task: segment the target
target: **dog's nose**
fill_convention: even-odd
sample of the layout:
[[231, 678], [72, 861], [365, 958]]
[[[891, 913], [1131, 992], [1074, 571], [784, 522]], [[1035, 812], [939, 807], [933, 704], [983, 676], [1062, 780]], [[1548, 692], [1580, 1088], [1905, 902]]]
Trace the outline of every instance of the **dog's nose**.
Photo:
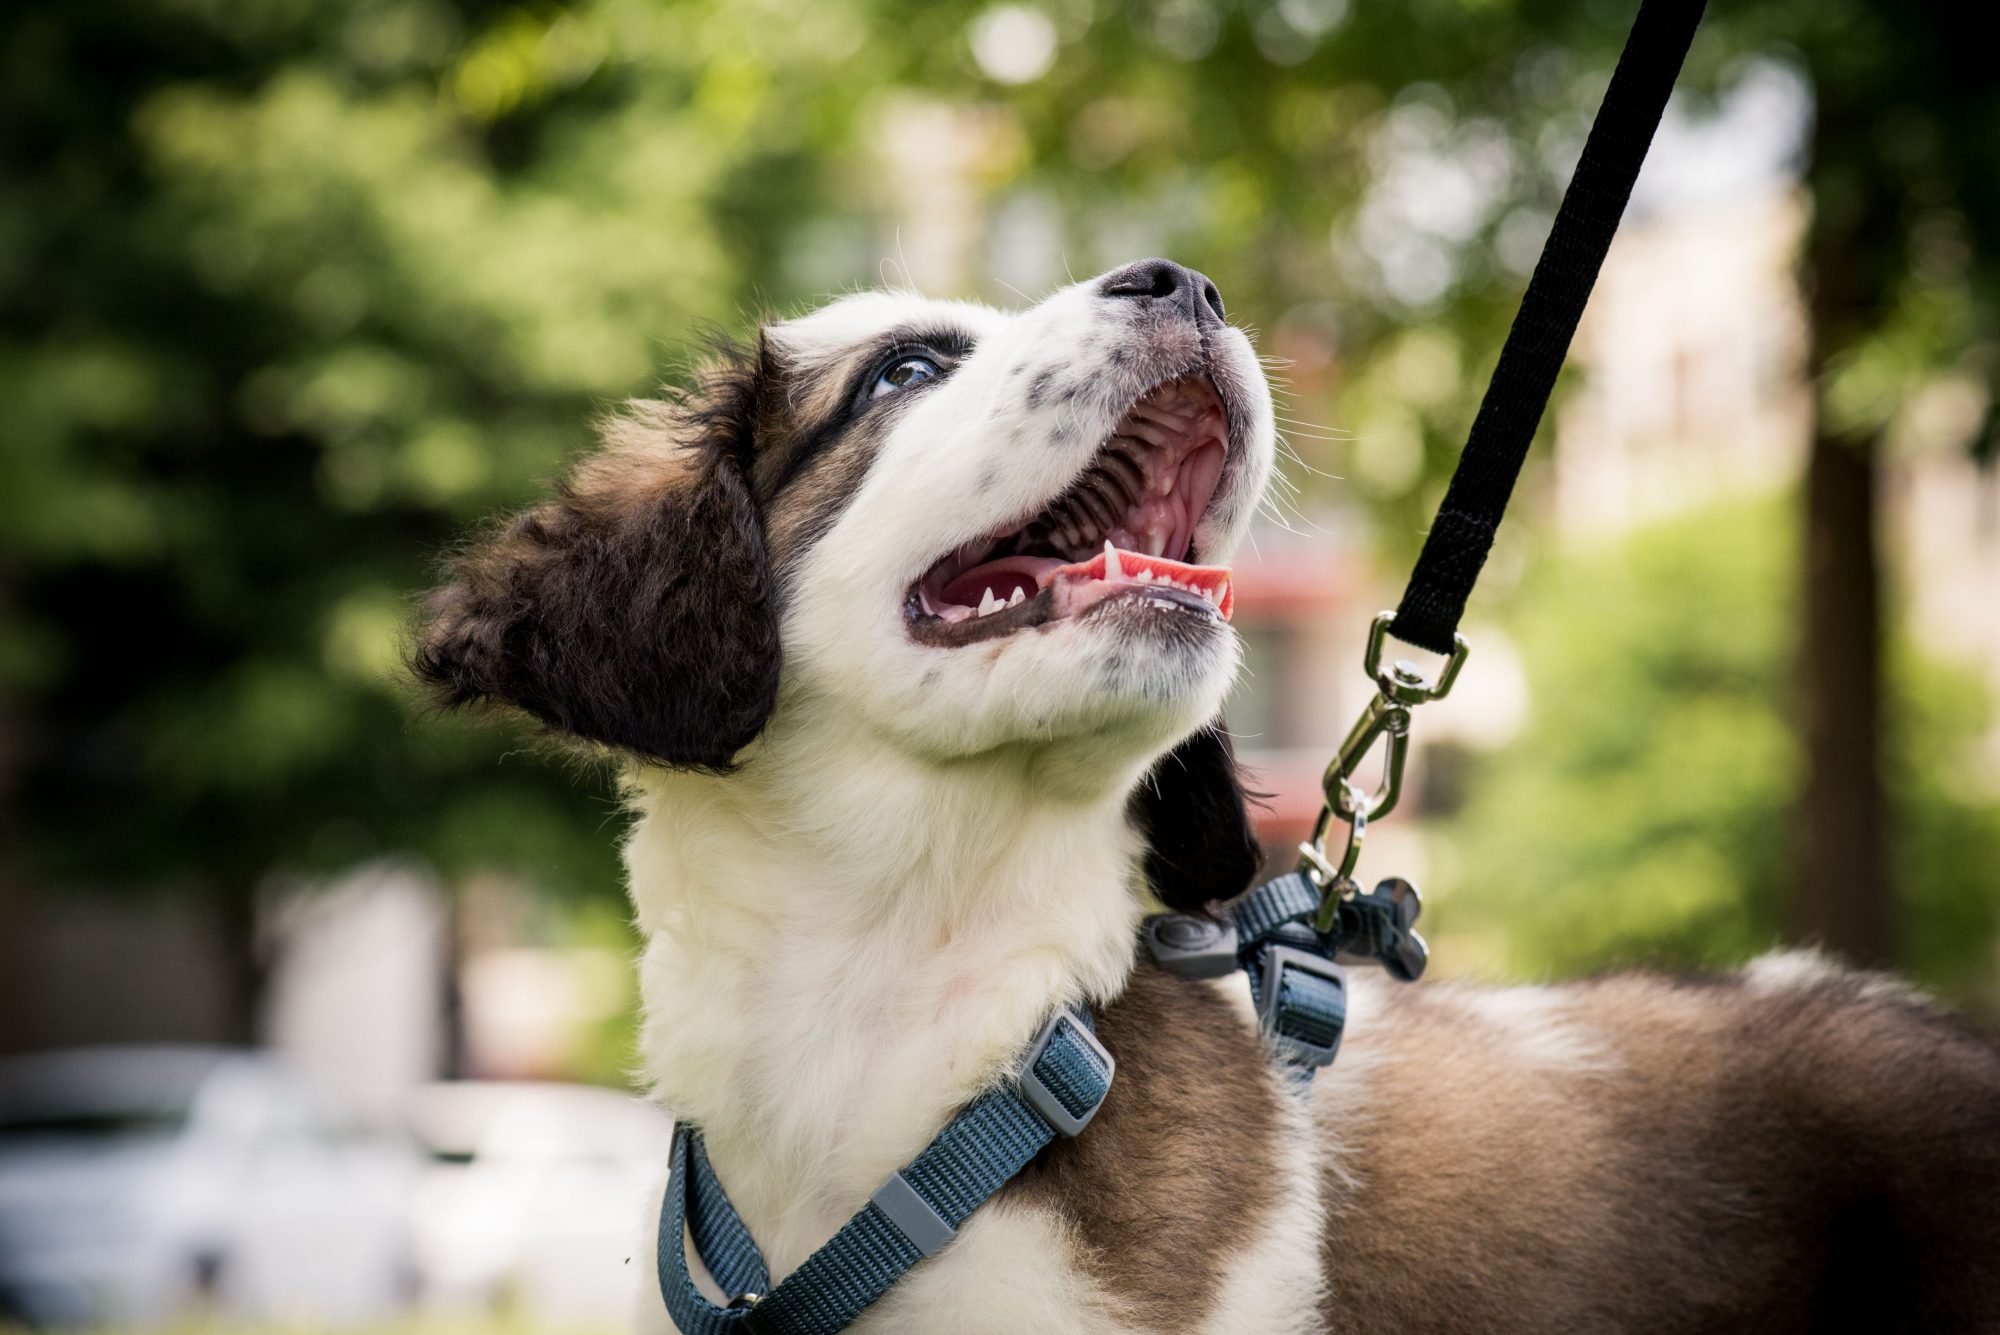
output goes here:
[[1105, 297], [1160, 300], [1175, 306], [1191, 318], [1199, 329], [1220, 328], [1226, 318], [1223, 302], [1214, 283], [1202, 274], [1165, 259], [1154, 258], [1136, 262], [1110, 273], [1101, 282], [1100, 291]]

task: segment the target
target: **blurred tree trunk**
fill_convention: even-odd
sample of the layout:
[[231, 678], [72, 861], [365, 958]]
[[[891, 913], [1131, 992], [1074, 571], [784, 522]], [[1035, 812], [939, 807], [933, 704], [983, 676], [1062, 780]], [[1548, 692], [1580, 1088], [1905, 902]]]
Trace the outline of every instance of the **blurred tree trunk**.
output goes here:
[[1888, 966], [1895, 957], [1895, 889], [1887, 867], [1887, 821], [1881, 769], [1884, 730], [1880, 558], [1878, 535], [1878, 427], [1847, 431], [1829, 418], [1823, 395], [1832, 360], [1878, 326], [1889, 307], [1903, 256], [1902, 221], [1895, 191], [1884, 186], [1866, 101], [1843, 99], [1840, 88], [1820, 86], [1808, 180], [1813, 193], [1813, 216], [1805, 253], [1813, 383], [1819, 394], [1805, 475], [1798, 715], [1806, 768], [1797, 808], [1789, 925], [1796, 938], [1832, 949], [1858, 965]]
[[1882, 697], [1879, 558], [1876, 527], [1877, 459], [1874, 439], [1849, 440], [1816, 430], [1806, 470], [1803, 623], [1800, 671], [1800, 717], [1807, 767], [1800, 799], [1793, 924], [1798, 937], [1831, 948], [1855, 963], [1883, 968], [1894, 962], [1894, 888], [1887, 871], [1885, 809], [1881, 777]]

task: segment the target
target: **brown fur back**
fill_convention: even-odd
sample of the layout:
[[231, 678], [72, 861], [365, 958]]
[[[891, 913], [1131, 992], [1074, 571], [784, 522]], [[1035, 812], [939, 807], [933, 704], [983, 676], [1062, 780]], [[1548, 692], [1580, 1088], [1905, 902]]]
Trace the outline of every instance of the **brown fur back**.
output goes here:
[[[2000, 1045], [1887, 980], [1841, 972], [1810, 955], [1783, 955], [1727, 979], [1678, 980], [1631, 974], [1547, 988], [1485, 989], [1358, 977], [1344, 1052], [1315, 1082], [1310, 1109], [1324, 1164], [1325, 1235], [1299, 1239], [1299, 1265], [1324, 1265], [1326, 1330], [1344, 1332], [2000, 1331]], [[1120, 1064], [1111, 1099], [1083, 1137], [1054, 1145], [1009, 1191], [1064, 1216], [1097, 1278], [1152, 1330], [1192, 1330], [1210, 1309], [1232, 1255], [1255, 1241], [1282, 1164], [1283, 1098], [1246, 1017], [1212, 985], [1187, 983], [1143, 964], [1099, 1028]]]
[[1446, 987], [1396, 989], [1350, 1038], [1352, 1088], [1327, 1099], [1324, 1134], [1344, 1145], [1344, 1170], [1329, 1183], [1332, 1223], [1324, 1243], [1333, 1331], [2000, 1331], [2000, 1047], [1892, 985], [1792, 956], [1744, 978], [1689, 983], [1637, 976], [1496, 994]]

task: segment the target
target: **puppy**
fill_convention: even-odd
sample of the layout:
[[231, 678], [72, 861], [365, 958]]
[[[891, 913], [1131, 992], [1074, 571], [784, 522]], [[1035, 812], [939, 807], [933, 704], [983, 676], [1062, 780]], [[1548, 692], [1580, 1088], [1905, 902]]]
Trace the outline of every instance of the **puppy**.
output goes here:
[[[897, 294], [861, 294], [764, 331], [680, 398], [630, 405], [554, 497], [468, 551], [424, 607], [413, 665], [446, 702], [498, 701], [621, 757], [634, 822], [625, 852], [643, 951], [644, 1061], [661, 1103], [701, 1128], [718, 1175], [780, 1278], [820, 1245], [968, 1101], [1007, 1077], [1053, 1006], [1091, 1006], [1118, 1077], [1095, 1123], [1048, 1149], [865, 1313], [855, 1329], [881, 1332], [2000, 1330], [2000, 1051], [1896, 985], [1797, 954], [1773, 956], [1724, 981], [1618, 977], [1547, 988], [1403, 987], [1356, 975], [1341, 1057], [1302, 1096], [1267, 1060], [1240, 978], [1190, 982], [1136, 961], [1135, 928], [1157, 904], [1193, 911], [1245, 889], [1258, 860], [1218, 713], [1238, 662], [1226, 568], [1273, 467], [1273, 407], [1253, 349], [1202, 275], [1154, 259], [1070, 287], [1018, 314]], [[646, 1323], [669, 1325], [656, 1293]]]

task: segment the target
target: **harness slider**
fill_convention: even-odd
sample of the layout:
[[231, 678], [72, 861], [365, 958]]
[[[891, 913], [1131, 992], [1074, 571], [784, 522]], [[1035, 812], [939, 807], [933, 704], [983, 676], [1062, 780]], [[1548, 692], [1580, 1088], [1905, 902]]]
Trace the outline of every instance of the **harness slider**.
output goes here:
[[870, 1200], [906, 1238], [926, 1257], [933, 1255], [955, 1237], [956, 1231], [910, 1183], [900, 1171], [885, 1180], [871, 1195]]
[[1337, 1054], [1346, 1016], [1345, 972], [1332, 961], [1302, 948], [1272, 943], [1260, 955], [1259, 1025], [1275, 1053], [1296, 1066], [1313, 1069], [1331, 1064]]
[[[1020, 1096], [1058, 1133], [1068, 1138], [1076, 1136], [1093, 1120], [1108, 1093], [1117, 1061], [1096, 1037], [1091, 1027], [1066, 1007], [1056, 1011], [1030, 1046], [1017, 1074]], [[1062, 1050], [1072, 1060], [1093, 1061], [1102, 1068], [1101, 1080], [1064, 1079], [1066, 1073], [1054, 1064], [1046, 1074], [1040, 1069], [1043, 1058], [1050, 1054], [1051, 1044], [1065, 1025], [1084, 1051]], [[1058, 1087], [1075, 1087], [1080, 1084], [1092, 1101], [1079, 1111], [1072, 1111], [1060, 1095]]]

